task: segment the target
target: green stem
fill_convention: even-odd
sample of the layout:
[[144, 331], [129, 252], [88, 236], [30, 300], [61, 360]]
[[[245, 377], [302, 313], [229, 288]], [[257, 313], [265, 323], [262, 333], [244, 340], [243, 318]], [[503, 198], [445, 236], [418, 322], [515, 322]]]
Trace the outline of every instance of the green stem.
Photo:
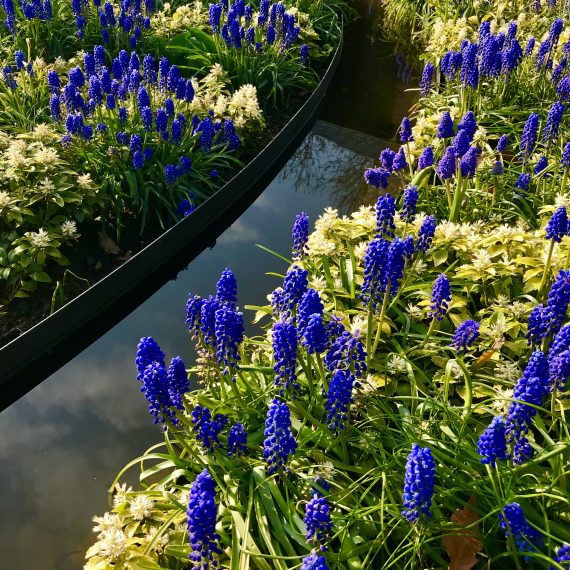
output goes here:
[[390, 294], [390, 290], [391, 280], [388, 280], [388, 283], [386, 289], [381, 310], [380, 317], [378, 325], [376, 332], [374, 343], [372, 347], [372, 354], [370, 358], [375, 354], [378, 346], [382, 329], [383, 324], [387, 311]]
[[539, 287], [538, 296], [540, 298], [542, 294], [544, 287], [546, 283], [550, 267], [551, 260], [555, 244], [554, 238], [552, 239], [550, 245], [550, 246], [545, 264], [545, 267], [542, 279]]

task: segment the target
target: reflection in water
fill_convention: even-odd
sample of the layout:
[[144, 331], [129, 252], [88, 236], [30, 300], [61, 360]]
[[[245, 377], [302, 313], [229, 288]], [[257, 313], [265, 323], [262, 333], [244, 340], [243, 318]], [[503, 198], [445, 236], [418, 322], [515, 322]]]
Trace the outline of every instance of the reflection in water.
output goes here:
[[[296, 191], [305, 194], [325, 195], [329, 196], [329, 205], [338, 209], [341, 214], [347, 214], [357, 209], [362, 204], [372, 204], [378, 199], [378, 191], [365, 183], [363, 176], [364, 169], [370, 167], [374, 161], [366, 155], [358, 154], [351, 150], [342, 146], [315, 132], [321, 132], [318, 123], [314, 132], [308, 136], [292, 158], [283, 169], [282, 176], [287, 180], [291, 180]], [[368, 144], [368, 149], [374, 149], [380, 143], [375, 139], [361, 136]], [[330, 160], [330, 156], [334, 156], [334, 160]]]
[[[106, 490], [125, 463], [159, 440], [161, 430], [152, 424], [143, 395], [138, 393], [133, 360], [137, 340], [144, 335], [154, 335], [169, 358], [179, 354], [189, 366], [193, 355], [184, 322], [184, 305], [189, 291], [204, 295], [212, 292], [223, 267], [230, 266], [239, 280], [239, 305], [259, 304], [279, 282], [264, 272], [284, 272], [285, 263], [255, 248], [256, 241], [286, 256], [290, 250], [290, 230], [296, 213], [305, 210], [313, 222], [326, 205], [347, 211], [376, 198], [362, 199], [368, 190], [362, 181], [362, 169], [371, 160], [313, 133], [270, 186], [239, 220], [220, 237], [215, 248], [204, 252], [184, 271], [94, 344], [23, 398], [0, 414], [0, 508], [4, 514], [0, 537], [1, 567], [13, 570], [26, 570], [37, 567], [43, 570], [69, 570], [81, 567], [85, 550], [92, 541], [90, 517], [107, 510]], [[377, 152], [374, 139], [365, 155], [374, 156]], [[253, 315], [245, 313], [248, 324]], [[252, 326], [247, 324], [248, 334], [253, 332]]]

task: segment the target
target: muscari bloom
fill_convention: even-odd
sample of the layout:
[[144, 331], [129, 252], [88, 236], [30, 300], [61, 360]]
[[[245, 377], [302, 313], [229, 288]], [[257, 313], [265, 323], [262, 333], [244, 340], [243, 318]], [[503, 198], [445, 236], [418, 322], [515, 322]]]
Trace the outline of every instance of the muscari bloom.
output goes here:
[[497, 460], [505, 460], [508, 456], [506, 441], [505, 426], [505, 422], [503, 416], [496, 416], [480, 437], [477, 444], [478, 453], [481, 457], [481, 463], [493, 466]]
[[570, 301], [570, 270], [560, 270], [556, 277], [548, 295], [546, 309], [546, 317], [548, 324], [548, 333], [553, 335], [557, 334], [561, 327], [565, 317]]
[[143, 373], [147, 366], [155, 362], [164, 365], [165, 354], [161, 350], [157, 342], [151, 337], [142, 337], [137, 346], [137, 350], [135, 359], [135, 363], [137, 370], [137, 380], [142, 381]]
[[528, 331], [526, 335], [529, 345], [534, 344], [539, 344], [548, 334], [548, 323], [546, 317], [546, 312], [543, 304], [538, 304], [532, 310], [528, 320]]
[[514, 445], [512, 457], [515, 464], [522, 464], [531, 456], [532, 452], [526, 436], [529, 430], [530, 424], [537, 411], [535, 406], [541, 406], [544, 398], [550, 391], [548, 363], [544, 354], [540, 351], [536, 350], [531, 356], [525, 370], [515, 386], [513, 396], [506, 418], [506, 440]]
[[546, 227], [546, 239], [552, 239], [559, 244], [564, 236], [568, 235], [568, 217], [566, 207], [562, 206], [556, 209]]
[[475, 116], [473, 111], [467, 111], [463, 116], [458, 126], [458, 131], [465, 131], [469, 137], [469, 140], [472, 141], [476, 131], [477, 127]]
[[218, 436], [227, 423], [227, 417], [221, 414], [217, 414], [212, 418], [210, 409], [204, 406], [197, 405], [191, 414], [191, 422], [194, 424], [193, 431], [204, 449], [212, 453], [216, 447], [221, 447]]
[[570, 100], [570, 75], [565, 75], [559, 82], [557, 88], [557, 95], [561, 101], [566, 101]]
[[444, 155], [437, 165], [436, 171], [439, 177], [443, 180], [448, 180], [455, 174], [456, 170], [457, 155], [455, 150], [453, 146], [448, 146]]
[[448, 306], [452, 299], [450, 283], [446, 275], [442, 273], [439, 275], [434, 283], [432, 290], [431, 301], [429, 316], [436, 319], [437, 321], [441, 321], [447, 312]]
[[318, 494], [314, 494], [307, 504], [305, 510], [305, 516], [303, 520], [306, 526], [306, 540], [310, 543], [318, 543], [325, 541], [329, 538], [329, 533], [332, 528], [332, 523], [330, 515], [330, 509], [326, 499]]
[[567, 379], [570, 374], [570, 350], [564, 350], [551, 359], [549, 354], [549, 376], [550, 390], [552, 391], [556, 389], [562, 392], [565, 388], [565, 384]]
[[392, 166], [395, 172], [399, 170], [405, 169], [408, 165], [405, 154], [404, 147], [400, 147], [394, 158]]
[[334, 339], [329, 350], [325, 356], [324, 363], [328, 370], [332, 372], [336, 370], [350, 370], [359, 378], [363, 376], [367, 369], [366, 364], [366, 352], [358, 334], [353, 335], [342, 326], [342, 331], [337, 331], [336, 338], [332, 330], [329, 328], [329, 337]]
[[348, 416], [349, 407], [353, 400], [352, 394], [355, 378], [353, 373], [349, 370], [340, 370], [335, 370], [328, 389], [326, 405], [327, 419], [327, 424], [330, 430], [335, 434], [344, 429]]
[[329, 570], [326, 561], [325, 557], [321, 554], [319, 554], [312, 550], [311, 554], [303, 558], [302, 563], [300, 570]]
[[423, 151], [418, 160], [418, 165], [419, 171], [429, 167], [433, 165], [434, 161], [434, 157], [432, 148], [428, 146]]
[[415, 218], [416, 208], [419, 195], [418, 191], [417, 186], [410, 185], [404, 190], [403, 203], [402, 208], [400, 213], [400, 217], [404, 222], [409, 223], [413, 222]]
[[396, 157], [396, 152], [389, 148], [384, 148], [381, 152], [379, 157], [383, 167], [388, 171], [391, 172], [393, 167], [393, 162], [395, 155]]
[[243, 455], [247, 450], [247, 433], [242, 423], [236, 422], [231, 428], [228, 435], [228, 456], [232, 456], [235, 457]]
[[431, 246], [437, 224], [435, 216], [430, 215], [425, 218], [422, 224], [419, 231], [418, 236], [416, 247], [416, 252], [426, 253]]
[[464, 130], [459, 130], [457, 134], [454, 138], [452, 142], [452, 146], [455, 152], [457, 158], [461, 157], [467, 152], [470, 147], [470, 141], [469, 134]]
[[[223, 369], [222, 374], [228, 374], [233, 373], [237, 367], [237, 363], [240, 359], [239, 350], [239, 346], [243, 340], [244, 333], [243, 314], [231, 306], [223, 305], [215, 311], [215, 325], [214, 323], [217, 362]], [[231, 379], [235, 380], [235, 376]]]
[[293, 265], [286, 274], [284, 280], [282, 293], [280, 294], [278, 303], [275, 309], [281, 314], [288, 317], [292, 315], [302, 297], [308, 288], [308, 272], [300, 267]]
[[473, 177], [476, 172], [478, 151], [476, 147], [470, 147], [468, 151], [464, 154], [460, 161], [460, 170], [463, 177]]
[[190, 386], [188, 376], [185, 365], [180, 357], [178, 355], [172, 359], [167, 372], [168, 390], [170, 398], [170, 405], [181, 411], [184, 411], [183, 400], [182, 396], [190, 390]]
[[309, 354], [320, 353], [326, 350], [328, 343], [328, 335], [327, 330], [323, 322], [322, 314], [317, 313], [310, 315], [303, 333], [303, 345], [306, 347]]
[[314, 314], [323, 315], [324, 306], [320, 298], [319, 294], [315, 289], [309, 288], [304, 294], [299, 303], [298, 314], [298, 323], [299, 331], [303, 334], [310, 317]]
[[508, 145], [508, 138], [506, 134], [503, 134], [500, 138], [497, 145], [497, 151], [501, 153], [503, 153], [506, 149]]
[[530, 115], [525, 124], [521, 141], [521, 156], [524, 162], [528, 159], [533, 152], [538, 134], [539, 118], [538, 114], [533, 112]]
[[292, 232], [293, 244], [292, 256], [294, 260], [300, 260], [305, 256], [307, 248], [309, 229], [309, 218], [306, 212], [301, 212], [296, 218], [294, 223]]
[[530, 183], [530, 174], [525, 173], [521, 173], [518, 178], [515, 184], [515, 187], [520, 190], [522, 195], [527, 191], [528, 191]]
[[421, 95], [424, 97], [428, 95], [431, 88], [434, 69], [434, 65], [429, 61], [424, 67], [422, 74], [420, 87], [421, 89]]
[[468, 349], [479, 336], [479, 322], [469, 319], [460, 324], [457, 328], [452, 339], [451, 346], [455, 349], [457, 354], [463, 352], [467, 352]]
[[381, 188], [383, 189], [387, 188], [390, 176], [390, 172], [384, 168], [378, 167], [380, 168], [367, 169], [364, 173], [364, 178], [366, 183], [377, 188]]
[[400, 138], [403, 143], [410, 142], [414, 140], [411, 126], [410, 121], [408, 117], [403, 117], [400, 128]]
[[217, 507], [215, 501], [216, 494], [214, 481], [208, 470], [204, 469], [198, 476], [190, 488], [189, 501], [187, 511], [187, 521], [191, 550], [189, 557], [195, 566], [203, 570], [218, 568], [217, 555], [223, 553], [218, 545], [219, 536], [215, 531], [217, 512]]
[[430, 448], [423, 448], [414, 442], [407, 460], [403, 495], [404, 509], [401, 514], [410, 522], [415, 522], [423, 518], [427, 518], [431, 517], [431, 506], [434, 489], [435, 475], [435, 463]]
[[[570, 544], [563, 544], [558, 549], [557, 554], [554, 558], [554, 561], [566, 569], [570, 569]], [[554, 567], [551, 567], [551, 570], [554, 570]]]
[[280, 386], [282, 392], [287, 389], [292, 385], [294, 389], [298, 388], [296, 372], [297, 345], [298, 341], [297, 330], [294, 324], [288, 320], [281, 320], [274, 323], [272, 330], [272, 341], [275, 363], [274, 367], [275, 377], [275, 385]]
[[235, 308], [237, 301], [237, 282], [234, 273], [229, 268], [225, 268], [222, 272], [216, 286], [216, 299], [220, 302], [229, 304]]
[[267, 465], [267, 472], [269, 476], [287, 469], [286, 464], [289, 456], [294, 454], [297, 448], [297, 444], [294, 437], [291, 432], [291, 427], [290, 412], [286, 403], [274, 398], [269, 407], [265, 424], [263, 450], [264, 459]]
[[389, 192], [388, 194], [379, 197], [376, 206], [376, 215], [377, 221], [376, 232], [377, 236], [386, 237], [393, 237], [395, 229], [394, 218], [396, 206], [394, 199]]
[[[505, 506], [502, 512], [499, 514], [500, 526], [504, 532], [507, 539], [512, 535], [517, 550], [521, 552], [533, 552], [536, 550], [535, 545], [541, 544], [542, 540], [541, 534], [528, 524], [521, 507], [518, 503], [514, 502]], [[525, 557], [527, 562], [531, 558]]]
[[559, 102], [555, 102], [550, 109], [543, 135], [544, 141], [547, 143], [553, 142], [558, 138], [560, 124], [565, 110], [565, 105]]
[[149, 402], [149, 411], [153, 417], [153, 423], [160, 423], [165, 424], [168, 418], [174, 424], [178, 423], [175, 412], [171, 408], [172, 403], [170, 396], [168, 375], [164, 365], [158, 362], [153, 362], [144, 369], [142, 376], [142, 385], [141, 390]]

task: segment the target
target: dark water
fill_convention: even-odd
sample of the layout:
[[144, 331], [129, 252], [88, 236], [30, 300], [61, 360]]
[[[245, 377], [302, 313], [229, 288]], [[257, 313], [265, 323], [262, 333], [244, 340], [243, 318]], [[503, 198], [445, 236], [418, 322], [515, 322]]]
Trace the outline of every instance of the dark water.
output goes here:
[[[379, 151], [379, 140], [325, 124], [318, 124], [288, 164], [250, 209], [222, 235], [213, 249], [205, 251], [181, 273], [103, 337], [19, 401], [0, 414], [0, 553], [0, 569], [68, 570], [82, 567], [85, 550], [93, 540], [91, 517], [108, 509], [106, 490], [122, 466], [161, 439], [160, 429], [153, 425], [135, 380], [133, 357], [139, 337], [152, 334], [169, 358], [178, 354], [190, 364], [191, 347], [184, 324], [184, 306], [188, 293], [211, 294], [221, 271], [228, 265], [238, 277], [239, 305], [264, 303], [265, 297], [279, 282], [264, 274], [269, 271], [284, 272], [285, 264], [254, 246], [257, 242], [287, 256], [290, 250], [290, 229], [296, 213], [306, 211], [313, 222], [326, 205], [347, 212], [375, 199], [362, 181], [362, 171]], [[395, 81], [395, 65], [389, 57], [391, 47], [384, 44], [371, 45], [364, 39], [369, 25], [361, 21], [349, 34], [343, 60], [322, 115], [323, 120], [379, 137], [394, 133], [400, 115], [394, 119], [396, 106], [407, 107], [401, 96], [403, 87]], [[253, 316], [245, 312], [246, 322]]]

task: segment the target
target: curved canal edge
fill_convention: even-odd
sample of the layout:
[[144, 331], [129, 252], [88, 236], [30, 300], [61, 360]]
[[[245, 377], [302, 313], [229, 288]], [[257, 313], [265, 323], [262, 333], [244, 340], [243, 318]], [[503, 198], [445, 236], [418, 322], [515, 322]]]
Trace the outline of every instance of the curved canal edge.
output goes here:
[[186, 266], [207, 247], [212, 247], [221, 233], [239, 218], [268, 185], [293, 154], [316, 120], [320, 105], [333, 77], [341, 55], [343, 36], [322, 79], [310, 97], [276, 136], [251, 162], [189, 216], [183, 219], [122, 265], [54, 313], [0, 349], [0, 410], [4, 409], [36, 386], [115, 325]]

